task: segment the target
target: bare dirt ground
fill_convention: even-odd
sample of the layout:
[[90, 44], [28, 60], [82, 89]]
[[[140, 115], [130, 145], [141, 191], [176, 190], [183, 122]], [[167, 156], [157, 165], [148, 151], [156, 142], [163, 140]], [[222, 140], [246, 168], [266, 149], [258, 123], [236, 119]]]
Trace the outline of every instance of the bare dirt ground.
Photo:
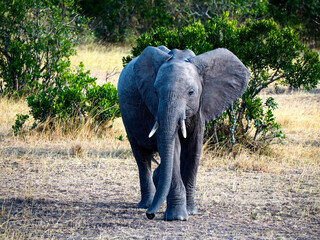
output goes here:
[[162, 220], [164, 206], [154, 220], [148, 220], [145, 215], [145, 211], [136, 208], [139, 198], [138, 176], [136, 166], [127, 143], [120, 142], [117, 147], [111, 147], [107, 141], [104, 149], [97, 147], [91, 150], [88, 143], [80, 143], [76, 148], [67, 142], [33, 144], [29, 145], [27, 140], [2, 137], [0, 149], [0, 211], [0, 239], [153, 239], [320, 239], [320, 169], [307, 165], [299, 169], [288, 168], [277, 171], [248, 171], [236, 168], [231, 164], [219, 167], [209, 155], [205, 152], [200, 168], [198, 179], [196, 199], [198, 204], [199, 214], [190, 217], [188, 222], [166, 222]]

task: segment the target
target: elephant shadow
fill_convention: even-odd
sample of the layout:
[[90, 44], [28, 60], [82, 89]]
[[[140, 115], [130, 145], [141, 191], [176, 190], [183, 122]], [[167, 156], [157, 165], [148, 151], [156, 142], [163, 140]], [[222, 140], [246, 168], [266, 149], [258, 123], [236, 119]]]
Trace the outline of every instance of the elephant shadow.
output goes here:
[[0, 205], [2, 209], [0, 220], [0, 226], [6, 225], [7, 228], [14, 229], [20, 229], [22, 224], [28, 226], [34, 229], [50, 229], [59, 227], [59, 231], [66, 232], [72, 227], [74, 231], [94, 231], [94, 229], [106, 229], [116, 227], [128, 227], [128, 222], [121, 219], [139, 220], [144, 221], [142, 212], [144, 211], [136, 208], [136, 204], [132, 202], [123, 202], [116, 200], [108, 202], [62, 201], [31, 198], [10, 198], [8, 199], [0, 199]]

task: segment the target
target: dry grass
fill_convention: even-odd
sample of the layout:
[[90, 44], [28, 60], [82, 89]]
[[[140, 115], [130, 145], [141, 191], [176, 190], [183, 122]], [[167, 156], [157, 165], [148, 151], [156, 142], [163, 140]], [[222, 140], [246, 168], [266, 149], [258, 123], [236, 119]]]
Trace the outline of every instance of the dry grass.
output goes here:
[[113, 45], [107, 46], [90, 44], [81, 46], [77, 49], [77, 55], [71, 57], [72, 65], [74, 66], [78, 66], [80, 62], [84, 62], [85, 69], [90, 70], [92, 76], [97, 78], [97, 82], [101, 84], [106, 83], [106, 77], [109, 76], [108, 81], [109, 81], [116, 85], [119, 75], [123, 67], [122, 62], [122, 57], [126, 56], [130, 54], [131, 47], [127, 46], [117, 45]]
[[315, 94], [310, 94], [302, 92], [298, 92], [288, 95], [279, 95], [273, 96], [279, 104], [279, 109], [275, 112], [277, 121], [281, 124], [287, 138], [284, 145], [274, 145], [272, 148], [278, 156], [279, 161], [284, 161], [290, 164], [288, 166], [297, 167], [302, 167], [306, 165], [310, 165], [319, 168], [320, 164], [320, 123], [319, 119], [320, 115], [320, 97], [319, 93]]
[[320, 113], [320, 94], [311, 94], [300, 92], [298, 92], [290, 95], [278, 95], [274, 97], [279, 104], [280, 108], [276, 111], [276, 115], [277, 121], [281, 124], [287, 135], [298, 140], [312, 141], [320, 139], [320, 123], [319, 119]]
[[[5, 99], [0, 100], [0, 239], [198, 239], [318, 239], [320, 234], [320, 127], [318, 119], [320, 115], [320, 94], [301, 93], [273, 95], [279, 105], [276, 115], [278, 120], [287, 136], [285, 143], [270, 146], [270, 151], [263, 154], [253, 154], [238, 146], [235, 151], [228, 153], [221, 147], [214, 152], [205, 148], [197, 180], [196, 200], [199, 210], [199, 215], [191, 216], [188, 222], [165, 222], [161, 220], [164, 209], [164, 205], [154, 221], [147, 220], [143, 211], [135, 208], [139, 200], [138, 172], [120, 118], [115, 121], [113, 128], [106, 127], [105, 134], [98, 134], [87, 126], [82, 126], [66, 136], [57, 124], [54, 131], [36, 131], [17, 137], [12, 136], [11, 127], [14, 123], [16, 113], [26, 114], [29, 110], [25, 102]], [[92, 51], [89, 46], [80, 49], [77, 61], [91, 59], [91, 52], [98, 55], [84, 65], [95, 71], [103, 73], [107, 69], [106, 65], [95, 66], [95, 59], [114, 58], [119, 63], [122, 56], [117, 51], [127, 54], [127, 48], [107, 50], [100, 54], [96, 46]], [[25, 126], [30, 127], [33, 123], [31, 118]], [[125, 138], [122, 142], [116, 139], [121, 135]]]
[[[0, 136], [10, 134], [10, 133], [12, 129], [11, 127], [14, 123], [16, 118], [16, 114], [20, 113], [21, 114], [28, 114], [29, 110], [27, 104], [24, 100], [16, 101], [12, 99], [4, 98], [0, 98]], [[28, 123], [33, 120], [29, 119]]]

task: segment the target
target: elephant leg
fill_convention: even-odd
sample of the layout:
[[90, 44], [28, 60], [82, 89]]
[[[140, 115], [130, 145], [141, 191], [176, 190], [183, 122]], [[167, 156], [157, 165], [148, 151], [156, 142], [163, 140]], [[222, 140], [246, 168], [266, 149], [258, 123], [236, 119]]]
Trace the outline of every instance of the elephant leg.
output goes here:
[[186, 190], [181, 177], [180, 168], [180, 159], [181, 147], [180, 142], [178, 137], [176, 137], [175, 144], [175, 148], [173, 168], [172, 179], [171, 185], [169, 193], [167, 197], [167, 208], [164, 216], [164, 220], [170, 221], [175, 220], [186, 220], [188, 219], [188, 215], [186, 203]]
[[129, 139], [136, 162], [138, 166], [141, 194], [141, 200], [138, 205], [137, 207], [147, 209], [151, 204], [153, 200], [156, 191], [152, 178], [151, 164], [151, 160], [153, 155], [152, 151], [145, 149], [137, 145], [134, 140], [130, 140], [130, 136]]
[[192, 135], [189, 139], [183, 139], [182, 145], [181, 160], [181, 173], [183, 182], [186, 189], [187, 208], [188, 214], [197, 214], [197, 208], [194, 201], [196, 184], [196, 180], [198, 168], [200, 160], [203, 143], [203, 133], [202, 128], [199, 127], [199, 129], [195, 129]]

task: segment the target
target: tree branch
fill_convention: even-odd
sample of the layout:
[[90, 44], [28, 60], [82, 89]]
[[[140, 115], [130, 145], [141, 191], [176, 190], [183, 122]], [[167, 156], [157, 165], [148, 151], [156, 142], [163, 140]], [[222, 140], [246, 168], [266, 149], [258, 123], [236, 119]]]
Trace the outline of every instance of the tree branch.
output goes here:
[[274, 78], [278, 72], [279, 68], [278, 68], [271, 78], [271, 80], [264, 84], [259, 88], [257, 90], [254, 95], [255, 96], [259, 94], [261, 90], [265, 88], [265, 86], [267, 86], [272, 83], [286, 76], [287, 76], [287, 74], [283, 74], [275, 78]]

